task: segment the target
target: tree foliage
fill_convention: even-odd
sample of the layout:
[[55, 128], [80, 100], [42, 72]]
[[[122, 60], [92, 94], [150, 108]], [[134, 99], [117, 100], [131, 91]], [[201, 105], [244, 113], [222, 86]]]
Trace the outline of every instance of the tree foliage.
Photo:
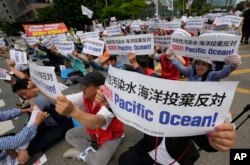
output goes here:
[[3, 21], [0, 21], [0, 28], [3, 29], [1, 30], [5, 32], [7, 36], [9, 36], [14, 35], [12, 36], [18, 35], [18, 31], [20, 31], [20, 29], [19, 25], [15, 24], [12, 24], [5, 20], [1, 20]]
[[111, 0], [109, 6], [104, 8], [102, 12], [102, 18], [108, 18], [111, 16], [116, 16], [116, 18], [121, 19], [130, 18], [135, 14], [140, 12], [145, 9], [146, 5], [144, 0]]

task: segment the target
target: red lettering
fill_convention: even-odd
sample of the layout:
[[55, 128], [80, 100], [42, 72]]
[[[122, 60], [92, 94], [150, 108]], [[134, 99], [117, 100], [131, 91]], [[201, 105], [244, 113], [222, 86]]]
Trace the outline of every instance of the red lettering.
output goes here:
[[104, 87], [103, 93], [111, 102], [113, 100], [113, 96], [111, 88], [110, 90], [105, 84]]
[[183, 46], [179, 45], [172, 44], [172, 49], [175, 50], [183, 51]]
[[117, 46], [113, 45], [114, 46], [110, 45], [108, 47], [109, 50], [117, 50]]

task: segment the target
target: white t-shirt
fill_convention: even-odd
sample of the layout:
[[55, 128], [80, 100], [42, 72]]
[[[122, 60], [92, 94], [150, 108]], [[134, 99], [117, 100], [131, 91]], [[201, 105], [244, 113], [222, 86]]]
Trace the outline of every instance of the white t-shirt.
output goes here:
[[[98, 111], [97, 115], [101, 115], [105, 118], [106, 122], [104, 126], [102, 126], [102, 129], [105, 130], [107, 129], [109, 125], [112, 121], [114, 117], [115, 117], [113, 113], [108, 110], [105, 106], [102, 106], [100, 110]], [[66, 96], [68, 100], [70, 100], [74, 105], [78, 107], [78, 108], [83, 110], [84, 109], [83, 100], [83, 92], [78, 92], [80, 93], [77, 93], [69, 95]]]
[[[164, 137], [161, 143], [157, 148], [157, 163], [159, 163], [163, 165], [168, 165], [174, 162], [175, 160], [171, 157], [167, 151], [167, 150], [165, 146], [165, 139]], [[155, 159], [155, 149], [149, 152], [148, 153], [153, 160]], [[176, 161], [173, 165], [178, 165], [180, 164]]]

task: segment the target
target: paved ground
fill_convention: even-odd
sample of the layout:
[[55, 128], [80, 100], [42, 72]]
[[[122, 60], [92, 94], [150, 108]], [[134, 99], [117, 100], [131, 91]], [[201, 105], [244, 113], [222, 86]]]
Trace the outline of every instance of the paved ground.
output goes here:
[[[240, 54], [242, 58], [242, 64], [237, 71], [236, 71], [228, 78], [224, 79], [224, 81], [238, 81], [240, 82], [231, 107], [231, 111], [235, 113], [236, 115], [240, 113], [246, 105], [250, 103], [250, 45], [241, 45], [240, 50]], [[63, 140], [57, 143], [44, 153], [40, 153], [36, 155], [31, 158], [28, 164], [33, 164], [34, 161], [45, 153], [48, 160], [46, 165], [76, 165], [85, 164], [82, 162], [65, 159], [61, 156], [65, 151], [71, 147], [68, 143]], [[118, 165], [117, 161], [121, 153], [127, 150], [131, 146], [135, 144], [142, 136], [142, 133], [126, 125], [126, 137], [124, 141], [111, 161], [108, 165]], [[208, 153], [202, 151], [200, 152], [201, 156], [197, 163], [195, 164], [199, 165], [229, 164], [229, 153]], [[0, 109], [6, 109], [14, 106], [18, 99], [11, 91], [10, 86], [2, 81], [0, 81]], [[238, 135], [238, 139], [235, 148], [250, 148], [249, 137], [250, 139], [250, 119], [237, 131]], [[18, 131], [24, 123], [26, 116], [23, 116], [18, 119], [13, 121], [15, 127], [14, 131]], [[65, 91], [64, 93], [73, 93], [79, 90], [79, 85], [74, 85]], [[0, 59], [0, 66], [5, 67], [4, 61]], [[246, 115], [245, 115], [235, 124], [237, 125], [244, 119]], [[5, 103], [5, 107], [1, 102], [1, 99]]]

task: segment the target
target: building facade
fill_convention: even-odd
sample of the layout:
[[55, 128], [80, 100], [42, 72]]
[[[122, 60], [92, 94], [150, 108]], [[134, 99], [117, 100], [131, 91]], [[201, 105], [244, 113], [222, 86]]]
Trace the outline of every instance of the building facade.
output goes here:
[[7, 20], [7, 21], [12, 23], [18, 21], [32, 21], [36, 20], [36, 11], [38, 8], [42, 8], [47, 6], [54, 2], [52, 1], [54, 0], [0, 0], [0, 19], [2, 19]]

